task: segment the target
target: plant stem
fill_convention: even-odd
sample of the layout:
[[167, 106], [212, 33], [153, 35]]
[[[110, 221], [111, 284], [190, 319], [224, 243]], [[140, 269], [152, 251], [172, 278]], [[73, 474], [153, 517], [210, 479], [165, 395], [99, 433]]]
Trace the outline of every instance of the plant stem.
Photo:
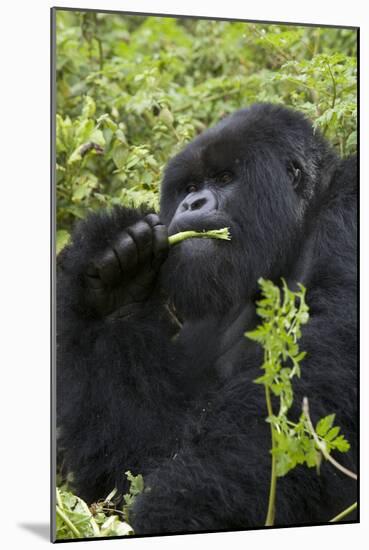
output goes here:
[[103, 48], [101, 39], [99, 37], [95, 36], [96, 41], [97, 41], [99, 53], [99, 63], [100, 71], [104, 70], [103, 69], [104, 62], [103, 53]]
[[302, 409], [306, 419], [308, 427], [313, 438], [316, 444], [321, 452], [325, 458], [327, 460], [334, 466], [343, 473], [355, 480], [357, 480], [357, 474], [346, 468], [336, 461], [327, 451], [324, 443], [320, 441], [318, 436], [315, 431], [310, 417], [309, 408], [308, 398], [304, 396], [303, 401]]
[[171, 246], [179, 243], [189, 238], [209, 238], [226, 240], [230, 240], [229, 228], [224, 228], [222, 229], [213, 230], [198, 232], [200, 231], [188, 231], [180, 232], [169, 237], [169, 243]]
[[[272, 459], [271, 468], [271, 477], [269, 495], [267, 517], [266, 515], [265, 526], [273, 526], [275, 518], [275, 507], [276, 489], [277, 481], [276, 468], [275, 443], [275, 434], [273, 426], [271, 422], [271, 430], [272, 448], [271, 455]], [[269, 387], [265, 386], [265, 392], [268, 415], [270, 418], [273, 414], [270, 392]]]
[[56, 512], [63, 521], [67, 526], [75, 535], [76, 537], [80, 538], [81, 536], [79, 531], [63, 511], [62, 511], [58, 505], [56, 507]]
[[336, 101], [337, 91], [336, 86], [336, 82], [334, 77], [329, 63], [327, 63], [328, 68], [332, 82], [332, 85], [333, 89], [332, 98], [331, 109], [334, 109]]
[[344, 510], [336, 516], [329, 521], [330, 522], [337, 522], [344, 518], [345, 517], [357, 508], [357, 501], [350, 506]]

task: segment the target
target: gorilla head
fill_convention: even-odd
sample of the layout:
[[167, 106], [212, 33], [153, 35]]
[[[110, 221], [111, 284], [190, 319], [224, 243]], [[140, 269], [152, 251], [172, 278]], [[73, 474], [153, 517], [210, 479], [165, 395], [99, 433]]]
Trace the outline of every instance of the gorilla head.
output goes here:
[[310, 123], [300, 114], [282, 107], [265, 104], [260, 104], [235, 113], [199, 136], [168, 164], [163, 181], [161, 197], [161, 219], [169, 228], [169, 234], [189, 229], [202, 230], [229, 227], [232, 238], [231, 242], [206, 239], [190, 239], [173, 248], [163, 269], [162, 281], [180, 315], [186, 318], [196, 318], [214, 314], [222, 314], [233, 305], [244, 301], [255, 293], [259, 276], [271, 278], [287, 275], [292, 260], [296, 255], [315, 201], [327, 185], [335, 163], [335, 157], [321, 136], [314, 131]]

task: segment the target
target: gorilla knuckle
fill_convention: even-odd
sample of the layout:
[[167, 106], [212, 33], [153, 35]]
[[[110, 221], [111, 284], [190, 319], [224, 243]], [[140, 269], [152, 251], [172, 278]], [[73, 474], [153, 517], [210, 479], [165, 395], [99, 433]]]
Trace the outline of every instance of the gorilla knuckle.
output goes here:
[[144, 219], [150, 226], [154, 228], [156, 226], [161, 224], [161, 222], [159, 216], [156, 214], [153, 213], [146, 215]]
[[99, 276], [104, 283], [108, 285], [115, 283], [119, 275], [120, 269], [119, 263], [113, 249], [109, 247], [103, 254], [96, 262], [95, 265], [98, 272]]
[[152, 227], [148, 223], [143, 220], [141, 220], [127, 229], [127, 231], [134, 241], [136, 245], [138, 253], [138, 262], [142, 262], [150, 255], [152, 246]]
[[115, 252], [119, 259], [121, 270], [125, 271], [130, 269], [136, 265], [138, 260], [138, 253], [136, 244], [131, 235], [127, 232], [123, 232], [116, 241], [113, 246]]
[[128, 228], [127, 231], [132, 238], [136, 242], [137, 246], [144, 246], [150, 243], [152, 239], [152, 228], [148, 223], [143, 220], [141, 220]]

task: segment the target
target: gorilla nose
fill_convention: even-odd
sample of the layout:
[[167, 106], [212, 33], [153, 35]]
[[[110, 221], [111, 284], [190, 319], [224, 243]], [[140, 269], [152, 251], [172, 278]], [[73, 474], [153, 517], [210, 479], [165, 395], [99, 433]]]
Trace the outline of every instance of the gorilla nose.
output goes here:
[[169, 234], [193, 228], [195, 229], [204, 228], [208, 227], [209, 217], [212, 217], [218, 208], [218, 204], [217, 199], [213, 192], [209, 189], [203, 189], [203, 190], [190, 193], [185, 198], [178, 206], [172, 219], [169, 225]]
[[186, 198], [180, 205], [178, 209], [178, 213], [183, 213], [187, 211], [192, 212], [196, 211], [200, 211], [203, 213], [209, 212], [217, 208], [217, 202], [213, 193], [209, 190], [202, 190], [204, 191], [192, 193], [186, 197]]

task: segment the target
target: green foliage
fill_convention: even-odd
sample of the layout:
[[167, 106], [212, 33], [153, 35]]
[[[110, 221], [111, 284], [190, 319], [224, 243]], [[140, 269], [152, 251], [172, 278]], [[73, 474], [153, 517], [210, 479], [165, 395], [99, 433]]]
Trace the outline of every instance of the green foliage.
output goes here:
[[67, 230], [60, 229], [62, 230], [57, 230], [56, 237], [56, 253], [58, 254], [68, 243], [70, 239], [70, 235]]
[[[247, 337], [260, 343], [264, 349], [264, 361], [262, 368], [265, 373], [254, 382], [270, 387], [273, 394], [279, 397], [280, 404], [278, 418], [284, 417], [291, 406], [293, 402], [292, 380], [294, 376], [301, 376], [300, 363], [306, 354], [299, 351], [297, 341], [301, 336], [301, 325], [307, 323], [309, 318], [308, 309], [305, 300], [305, 290], [300, 284], [300, 291], [294, 293], [288, 289], [284, 280], [283, 283], [283, 295], [281, 300], [281, 290], [270, 281], [260, 279], [259, 283], [262, 291], [262, 298], [257, 303], [256, 313], [265, 321], [256, 330], [247, 333]], [[275, 422], [275, 418], [269, 418], [269, 422]]]
[[[280, 477], [285, 475], [299, 464], [319, 468], [321, 460], [321, 452], [313, 438], [303, 413], [297, 422], [292, 421], [288, 415], [293, 403], [293, 378], [301, 376], [301, 362], [307, 354], [299, 349], [298, 341], [301, 337], [301, 327], [309, 321], [308, 307], [305, 300], [306, 289], [300, 284], [297, 292], [290, 291], [283, 279], [281, 289], [268, 280], [259, 279], [262, 297], [257, 303], [257, 312], [263, 321], [256, 330], [246, 333], [247, 337], [259, 343], [264, 348], [264, 360], [262, 365], [263, 375], [254, 381], [258, 384], [263, 384], [267, 392], [275, 396], [278, 406], [278, 413], [274, 414], [269, 402], [267, 420], [271, 425], [273, 432], [272, 454], [275, 458], [276, 476]], [[333, 426], [335, 415], [331, 414], [319, 420], [315, 429], [319, 439], [328, 453], [334, 450], [345, 452], [351, 447], [343, 435], [339, 435], [340, 428]]]
[[129, 512], [138, 494], [142, 493], [144, 489], [144, 482], [143, 478], [141, 474], [134, 476], [129, 470], [124, 473], [130, 483], [129, 492], [123, 496], [125, 504], [123, 507], [123, 513], [124, 517], [127, 522], [129, 521]]
[[64, 486], [56, 489], [56, 535], [57, 539], [70, 539], [96, 537], [119, 536], [131, 535], [135, 533], [129, 523], [129, 511], [137, 495], [144, 491], [144, 481], [142, 475], [135, 476], [129, 471], [124, 473], [130, 483], [129, 492], [123, 496], [124, 504], [121, 510], [116, 509], [113, 500], [117, 492], [116, 488], [103, 500], [93, 504], [89, 507], [82, 499], [72, 493]]
[[343, 435], [338, 435], [340, 431], [340, 427], [332, 427], [335, 418], [335, 414], [331, 414], [319, 420], [316, 426], [315, 430], [318, 436], [320, 436], [320, 440], [324, 442], [326, 450], [329, 452], [334, 449], [336, 449], [342, 452], [346, 452], [350, 449], [350, 445], [345, 439]]
[[56, 520], [56, 535], [57, 539], [70, 539], [94, 537], [119, 536], [132, 535], [133, 531], [129, 524], [121, 519], [122, 513], [113, 509], [111, 505], [111, 500], [117, 491], [115, 490], [103, 501], [94, 504], [89, 508], [87, 504], [80, 498], [66, 490], [60, 489], [56, 489], [57, 493]]
[[[298, 341], [301, 337], [301, 326], [309, 321], [309, 309], [305, 300], [306, 289], [299, 283], [299, 290], [294, 292], [288, 289], [286, 283], [282, 278], [282, 289], [267, 280], [259, 279], [262, 297], [257, 303], [257, 312], [263, 322], [253, 331], [247, 332], [245, 336], [259, 343], [265, 352], [262, 366], [263, 374], [254, 381], [264, 386], [268, 415], [266, 419], [271, 428], [271, 478], [267, 513], [265, 526], [274, 525], [277, 478], [285, 475], [298, 465], [304, 464], [308, 467], [316, 467], [318, 474], [323, 454], [327, 459], [332, 450], [347, 452], [351, 447], [343, 435], [339, 435], [340, 427], [333, 426], [335, 415], [331, 414], [319, 420], [314, 431], [306, 408], [302, 413], [297, 422], [288, 417], [294, 398], [292, 379], [301, 376], [301, 363], [307, 353], [299, 350]], [[279, 413], [274, 413], [275, 402]]]
[[159, 184], [166, 162], [197, 134], [234, 110], [259, 101], [270, 101], [292, 106], [306, 113], [342, 154], [351, 154], [356, 148], [356, 32], [352, 30], [198, 20], [57, 11], [57, 50], [56, 61], [57, 85], [57, 229], [69, 232], [75, 220], [85, 217], [88, 211], [117, 204], [130, 205], [148, 204], [157, 210]]

